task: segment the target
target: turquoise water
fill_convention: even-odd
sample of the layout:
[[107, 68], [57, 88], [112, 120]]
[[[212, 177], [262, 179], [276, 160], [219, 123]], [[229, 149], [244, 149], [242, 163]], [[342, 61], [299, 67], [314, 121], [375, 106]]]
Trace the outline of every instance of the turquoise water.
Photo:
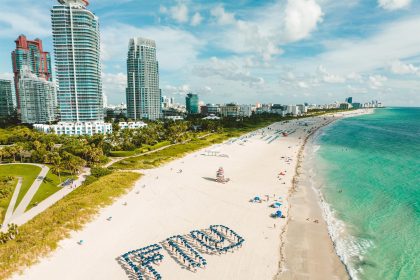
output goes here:
[[353, 279], [420, 279], [420, 108], [387, 108], [376, 110], [374, 114], [343, 119], [326, 128], [316, 141], [321, 146], [316, 154], [316, 173], [324, 178], [321, 192], [331, 211], [331, 217], [327, 218], [337, 251]]

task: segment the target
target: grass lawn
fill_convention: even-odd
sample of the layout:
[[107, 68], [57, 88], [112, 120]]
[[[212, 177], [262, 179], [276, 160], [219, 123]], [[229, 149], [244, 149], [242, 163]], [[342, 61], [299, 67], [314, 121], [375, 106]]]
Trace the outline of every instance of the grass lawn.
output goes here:
[[110, 154], [111, 157], [125, 157], [132, 156], [146, 152], [158, 149], [162, 147], [170, 145], [172, 143], [169, 141], [163, 141], [153, 145], [143, 145], [143, 146], [132, 151], [111, 151]]
[[275, 121], [265, 121], [254, 124], [247, 124], [247, 126], [240, 128], [233, 128], [225, 129], [225, 131], [220, 133], [215, 133], [204, 138], [192, 140], [186, 143], [174, 145], [165, 149], [149, 154], [125, 159], [117, 162], [110, 166], [111, 169], [123, 170], [144, 169], [150, 169], [185, 155], [189, 153], [214, 144], [222, 142], [233, 137], [238, 137], [246, 133], [269, 125]]
[[124, 194], [134, 186], [134, 182], [140, 177], [140, 174], [129, 172], [116, 172], [102, 177], [90, 185], [82, 186], [78, 188], [58, 202], [25, 224], [19, 227], [19, 233], [16, 239], [0, 245], [0, 279], [5, 279], [28, 266], [34, 264], [39, 258], [47, 256], [50, 252], [58, 247], [59, 241], [69, 236], [72, 230], [79, 230], [95, 216], [101, 208], [111, 204], [118, 197]]
[[20, 164], [7, 164], [5, 165], [0, 165], [0, 176], [22, 177], [22, 185], [16, 202], [15, 209], [23, 198], [26, 193], [34, 181], [37, 177], [41, 170], [41, 168], [37, 166]]
[[5, 176], [0, 176], [0, 223], [2, 223], [7, 210], [9, 204], [18, 181], [18, 179], [13, 177]]
[[178, 144], [156, 152], [149, 154], [130, 158], [114, 163], [110, 168], [117, 169], [148, 169], [153, 168], [177, 158], [181, 157], [190, 152], [195, 151], [204, 147], [214, 144], [222, 142], [228, 138], [234, 136], [227, 136], [231, 133], [222, 133], [220, 134], [214, 134], [201, 139], [195, 139], [183, 144]]
[[112, 157], [124, 157], [131, 156], [136, 154], [136, 151], [134, 150], [132, 151], [111, 151], [109, 156]]
[[[26, 211], [30, 209], [35, 206], [35, 203], [38, 203], [42, 201], [62, 188], [58, 186], [60, 183], [60, 179], [58, 175], [53, 174], [50, 170], [44, 180], [37, 192], [35, 194], [27, 208]], [[75, 179], [78, 177], [67, 173], [63, 172], [61, 174], [61, 182], [63, 182], [67, 179], [70, 178]]]

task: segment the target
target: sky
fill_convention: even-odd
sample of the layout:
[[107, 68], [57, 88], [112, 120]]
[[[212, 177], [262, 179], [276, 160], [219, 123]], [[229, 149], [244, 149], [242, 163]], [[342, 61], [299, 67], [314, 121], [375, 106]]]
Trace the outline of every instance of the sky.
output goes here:
[[[90, 0], [89, 9], [99, 17], [101, 37], [101, 51], [103, 88], [108, 104], [125, 103], [126, 71], [126, 59], [129, 39], [135, 37], [145, 37], [156, 41], [160, 73], [160, 86], [164, 94], [182, 103], [187, 92], [197, 93], [204, 103], [218, 103], [235, 102], [247, 104], [264, 103], [292, 104], [305, 102], [319, 104], [341, 101], [351, 95], [355, 101], [381, 100], [386, 106], [420, 106], [420, 0], [231, 0], [217, 1], [195, 0], [162, 1], [138, 0]], [[57, 0], [0, 0], [0, 78], [12, 79], [11, 52], [14, 48], [14, 40], [23, 33], [30, 39], [39, 38], [43, 41], [45, 50], [53, 53], [50, 10]]]

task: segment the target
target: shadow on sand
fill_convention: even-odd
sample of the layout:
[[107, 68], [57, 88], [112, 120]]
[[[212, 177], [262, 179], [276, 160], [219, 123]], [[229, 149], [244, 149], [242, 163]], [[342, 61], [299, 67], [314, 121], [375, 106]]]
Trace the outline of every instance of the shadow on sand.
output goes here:
[[212, 178], [208, 177], [202, 177], [203, 179], [214, 182], [217, 182], [217, 179]]

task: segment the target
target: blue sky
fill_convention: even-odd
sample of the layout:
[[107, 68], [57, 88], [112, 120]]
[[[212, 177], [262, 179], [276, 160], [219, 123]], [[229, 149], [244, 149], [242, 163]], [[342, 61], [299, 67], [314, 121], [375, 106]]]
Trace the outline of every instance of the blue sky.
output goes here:
[[[220, 103], [234, 101], [241, 103], [269, 102], [282, 104], [308, 102], [317, 104], [343, 100], [348, 96], [353, 96], [356, 101], [381, 100], [387, 105], [420, 106], [420, 1], [416, 0], [252, 0], [218, 1], [186, 0], [173, 1], [127, 0], [92, 0], [89, 9], [99, 16], [101, 28], [101, 52], [104, 92], [110, 104], [125, 102], [126, 67], [125, 63], [128, 41], [132, 37], [144, 37], [156, 40], [160, 67], [160, 85], [165, 95], [172, 96], [181, 103], [188, 91], [196, 92], [204, 102]], [[14, 47], [14, 41], [20, 33], [31, 39], [38, 37], [44, 41], [44, 49], [53, 53], [50, 17], [50, 9], [56, 0], [0, 0], [0, 78], [11, 78], [12, 68], [10, 54]]]

